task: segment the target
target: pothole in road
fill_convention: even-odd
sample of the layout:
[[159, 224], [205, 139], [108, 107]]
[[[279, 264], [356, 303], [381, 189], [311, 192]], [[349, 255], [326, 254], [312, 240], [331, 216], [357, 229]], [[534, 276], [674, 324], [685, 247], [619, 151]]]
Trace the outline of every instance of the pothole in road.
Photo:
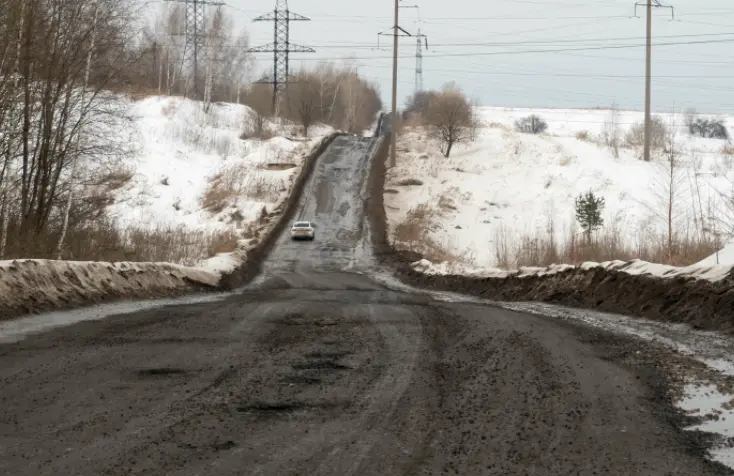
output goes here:
[[314, 377], [303, 376], [295, 375], [290, 375], [281, 379], [282, 383], [298, 385], [314, 385], [322, 383], [322, 379]]
[[352, 370], [352, 368], [348, 366], [338, 363], [332, 360], [319, 360], [315, 359], [310, 361], [306, 362], [291, 364], [291, 367], [295, 370], [329, 370], [333, 371]]
[[312, 410], [329, 410], [348, 407], [350, 402], [340, 401], [314, 402], [302, 402], [294, 401], [292, 402], [260, 402], [247, 405], [241, 405], [236, 407], [236, 411], [242, 413], [258, 414], [263, 415], [274, 415]]
[[154, 377], [169, 376], [186, 374], [188, 372], [186, 370], [178, 368], [166, 367], [160, 367], [158, 368], [154, 368], [142, 369], [137, 371], [137, 375], [140, 377]]
[[330, 359], [334, 360], [339, 359], [352, 354], [352, 352], [348, 351], [317, 351], [308, 353], [304, 356], [309, 359]]

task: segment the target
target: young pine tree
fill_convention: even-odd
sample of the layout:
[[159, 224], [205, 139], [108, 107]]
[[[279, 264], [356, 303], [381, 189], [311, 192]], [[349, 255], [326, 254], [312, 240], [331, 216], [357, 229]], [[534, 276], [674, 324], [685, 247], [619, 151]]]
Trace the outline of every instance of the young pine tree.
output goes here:
[[584, 231], [587, 241], [590, 242], [592, 233], [603, 226], [603, 221], [602, 214], [605, 204], [604, 198], [596, 196], [590, 191], [585, 194], [580, 195], [575, 199], [576, 209], [576, 218]]

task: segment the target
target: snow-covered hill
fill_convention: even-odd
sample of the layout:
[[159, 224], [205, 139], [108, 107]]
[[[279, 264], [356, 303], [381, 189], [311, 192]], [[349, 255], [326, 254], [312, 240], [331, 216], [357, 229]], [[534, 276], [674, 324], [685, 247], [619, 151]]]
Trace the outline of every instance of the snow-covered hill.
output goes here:
[[[618, 157], [604, 142], [604, 132], [611, 130], [608, 124], [615, 123], [622, 141], [633, 127], [644, 119], [643, 112], [617, 111], [615, 118], [609, 110], [538, 110], [499, 108], [480, 108], [479, 113], [482, 124], [476, 141], [456, 148], [449, 159], [445, 159], [421, 128], [413, 129], [402, 136], [398, 167], [389, 174], [385, 202], [391, 229], [418, 216], [430, 221], [428, 234], [434, 248], [441, 250], [434, 259], [462, 262], [476, 267], [495, 267], [502, 247], [520, 242], [522, 237], [547, 236], [551, 222], [554, 236], [559, 241], [578, 231], [575, 221], [575, 197], [590, 190], [605, 199], [605, 229], [612, 230], [631, 246], [645, 246], [646, 242], [659, 238], [666, 228], [668, 191], [671, 175], [661, 149], [650, 163], [640, 160], [640, 147], [620, 147]], [[687, 131], [684, 115], [660, 114], [663, 124], [676, 135], [677, 160], [673, 212], [676, 232], [689, 235], [719, 232], [724, 228], [734, 181], [734, 151], [727, 140], [692, 137]], [[540, 115], [549, 124], [546, 133], [534, 135], [515, 132], [514, 121], [531, 114]], [[733, 133], [734, 119], [723, 118]]]
[[119, 191], [115, 204], [110, 207], [110, 212], [120, 226], [178, 227], [183, 226], [193, 229], [217, 230], [243, 227], [258, 217], [264, 207], [269, 211], [287, 196], [291, 177], [299, 170], [305, 155], [313, 144], [330, 131], [323, 128], [315, 131], [311, 140], [296, 141], [280, 136], [268, 140], [248, 139], [242, 135], [247, 130], [251, 111], [245, 106], [233, 104], [214, 104], [209, 112], [205, 113], [201, 103], [174, 97], [152, 97], [129, 105], [130, 135], [135, 142], [134, 152], [125, 163], [133, 174], [130, 181]]

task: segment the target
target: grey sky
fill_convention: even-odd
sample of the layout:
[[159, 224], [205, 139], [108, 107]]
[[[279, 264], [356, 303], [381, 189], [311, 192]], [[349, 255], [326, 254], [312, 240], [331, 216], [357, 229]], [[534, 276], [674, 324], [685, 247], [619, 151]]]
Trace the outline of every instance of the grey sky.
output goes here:
[[[542, 107], [585, 107], [608, 106], [615, 100], [620, 107], [641, 108], [644, 90], [644, 8], [638, 9], [639, 18], [634, 18], [634, 0], [404, 0], [403, 4], [420, 6], [420, 21], [416, 8], [402, 8], [400, 25], [412, 33], [420, 29], [428, 36], [429, 51], [424, 52], [424, 82], [426, 88], [436, 88], [453, 79], [469, 94], [486, 105]], [[731, 0], [675, 0], [675, 22], [667, 9], [656, 9], [653, 28], [657, 43], [699, 43], [655, 46], [653, 54], [653, 108], [658, 111], [695, 107], [703, 112], [734, 112], [734, 5]], [[338, 60], [354, 56], [360, 74], [379, 81], [385, 103], [389, 103], [391, 66], [390, 37], [381, 37], [381, 50], [377, 49], [377, 33], [391, 28], [392, 0], [359, 1], [347, 0], [289, 0], [289, 9], [313, 19], [309, 22], [291, 23], [291, 42], [315, 47], [317, 53], [294, 55], [294, 66], [313, 65], [320, 59]], [[272, 42], [272, 23], [251, 23], [252, 17], [274, 9], [275, 0], [225, 0], [242, 25], [248, 27], [253, 45]], [[401, 38], [399, 102], [413, 92], [416, 42], [414, 38]], [[270, 55], [258, 55], [257, 67], [261, 70], [270, 66]], [[632, 48], [610, 48], [624, 45], [639, 45]]]

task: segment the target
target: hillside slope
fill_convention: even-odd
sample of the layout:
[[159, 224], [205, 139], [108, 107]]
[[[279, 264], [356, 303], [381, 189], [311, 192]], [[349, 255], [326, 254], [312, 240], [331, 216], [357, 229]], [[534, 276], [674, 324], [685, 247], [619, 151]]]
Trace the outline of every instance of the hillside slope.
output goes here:
[[[575, 218], [575, 197], [590, 190], [605, 199], [605, 232], [625, 242], [628, 248], [642, 249], [659, 240], [667, 228], [667, 210], [671, 176], [674, 180], [673, 219], [675, 231], [682, 236], [700, 236], [712, 240], [713, 217], [721, 218], [730, 213], [727, 203], [734, 179], [731, 144], [725, 140], [694, 137], [687, 133], [682, 115], [661, 115], [662, 122], [675, 133], [676, 163], [672, 176], [664, 150], [656, 151], [654, 160], [648, 163], [639, 159], [640, 147], [620, 146], [618, 156], [603, 142], [611, 112], [604, 110], [539, 110], [482, 108], [479, 113], [482, 123], [475, 142], [457, 147], [448, 160], [444, 158], [422, 128], [413, 128], [401, 137], [398, 167], [389, 173], [385, 202], [393, 238], [404, 247], [418, 247], [433, 260], [454, 262], [477, 267], [493, 267], [503, 263], [507, 255], [519, 250], [507, 250], [551, 237], [558, 243], [581, 237]], [[514, 120], [536, 113], [548, 122], [548, 132], [536, 135], [515, 132]], [[617, 112], [616, 123], [622, 141], [643, 117], [642, 112]], [[419, 229], [425, 232], [431, 243], [418, 245]], [[611, 256], [606, 259], [624, 259], [632, 256]], [[725, 118], [730, 127], [733, 119]]]

